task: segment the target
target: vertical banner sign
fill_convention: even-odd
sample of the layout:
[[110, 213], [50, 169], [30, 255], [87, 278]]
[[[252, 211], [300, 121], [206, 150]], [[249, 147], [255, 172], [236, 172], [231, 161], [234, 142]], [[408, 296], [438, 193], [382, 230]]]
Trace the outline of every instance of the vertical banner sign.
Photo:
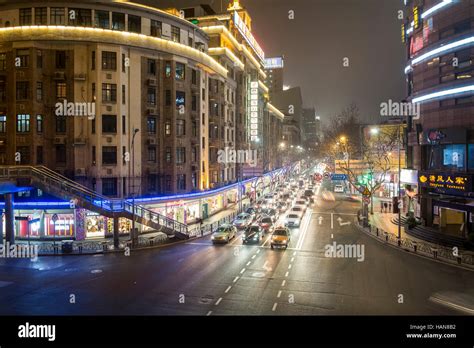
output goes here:
[[258, 141], [259, 137], [259, 113], [258, 109], [259, 97], [259, 90], [258, 81], [251, 81], [250, 84], [250, 101], [249, 105], [250, 123], [250, 133], [251, 141]]
[[405, 43], [406, 42], [406, 38], [405, 34], [406, 36], [405, 24], [402, 24], [401, 27], [402, 43]]

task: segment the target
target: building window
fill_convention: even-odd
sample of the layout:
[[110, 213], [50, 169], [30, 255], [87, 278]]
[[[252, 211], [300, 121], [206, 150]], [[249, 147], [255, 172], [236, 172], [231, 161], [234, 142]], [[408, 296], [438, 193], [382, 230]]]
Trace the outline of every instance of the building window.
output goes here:
[[65, 69], [66, 67], [66, 51], [56, 51], [56, 68], [59, 69]]
[[35, 8], [35, 25], [47, 25], [47, 8], [45, 7], [39, 7]]
[[131, 32], [137, 33], [141, 33], [141, 17], [128, 14], [128, 31]]
[[110, 29], [110, 24], [109, 13], [108, 11], [104, 11], [96, 10], [95, 13], [95, 26], [101, 28], [106, 29]]
[[171, 191], [171, 184], [172, 186], [171, 176], [169, 175], [167, 175], [165, 181], [165, 185], [166, 191]]
[[64, 145], [57, 145], [55, 146], [56, 158], [56, 163], [58, 163], [63, 164], [67, 162], [67, 155], [66, 146]]
[[38, 101], [42, 101], [43, 99], [43, 83], [41, 82], [37, 82], [36, 85], [36, 100]]
[[36, 118], [36, 129], [37, 133], [43, 133], [43, 116], [41, 115], [37, 115]]
[[151, 21], [151, 26], [150, 35], [156, 37], [161, 37], [162, 35], [162, 24], [160, 21], [152, 20]]
[[192, 174], [192, 180], [191, 178], [192, 184], [193, 189], [197, 188], [197, 175], [194, 171]]
[[171, 106], [171, 90], [166, 90], [165, 93], [165, 106]]
[[206, 99], [206, 92], [205, 88], [202, 88], [202, 94], [201, 92], [202, 97], [202, 101], [205, 101]]
[[197, 124], [196, 120], [192, 120], [192, 136], [195, 137], [197, 136]]
[[125, 73], [126, 71], [126, 55], [124, 54], [121, 55], [122, 59], [122, 72]]
[[176, 42], [180, 42], [180, 28], [175, 26], [171, 26], [171, 37], [172, 41]]
[[179, 108], [182, 106], [185, 106], [185, 92], [181, 91], [176, 91], [176, 107]]
[[56, 82], [56, 98], [59, 99], [66, 99], [67, 97], [67, 87], [65, 82]]
[[92, 154], [91, 152], [92, 156], [92, 165], [95, 166], [96, 164], [96, 146], [92, 146], [92, 150], [91, 148]]
[[427, 167], [428, 169], [441, 170], [448, 170], [461, 171], [465, 170], [466, 164], [466, 148], [465, 144], [454, 144], [450, 145], [426, 146], [427, 155], [426, 157], [428, 162]]
[[165, 160], [167, 163], [171, 163], [172, 159], [171, 148], [169, 147], [167, 147], [165, 153]]
[[148, 147], [148, 162], [156, 162], [156, 147], [152, 146]]
[[66, 133], [66, 117], [62, 116], [57, 116], [56, 119], [56, 132], [59, 133]]
[[105, 165], [116, 165], [117, 163], [117, 147], [115, 146], [103, 146], [102, 149], [102, 164]]
[[177, 177], [177, 190], [186, 190], [186, 175], [184, 174], [178, 174]]
[[119, 13], [113, 12], [112, 15], [112, 30], [116, 30], [123, 31], [125, 30], [125, 14], [123, 13]]
[[5, 71], [6, 69], [6, 54], [4, 53], [0, 53], [0, 71]]
[[17, 52], [16, 58], [19, 59], [19, 67], [23, 68], [27, 68], [29, 65], [29, 50], [27, 49], [18, 49]]
[[102, 178], [102, 194], [108, 196], [117, 196], [117, 178]]
[[53, 25], [64, 25], [65, 23], [65, 8], [53, 7], [51, 7], [50, 10], [50, 24]]
[[177, 119], [176, 122], [176, 135], [179, 136], [184, 136], [185, 134], [185, 120]]
[[188, 37], [188, 46], [193, 47], [193, 43], [194, 43], [192, 38], [190, 37]]
[[20, 163], [18, 164], [30, 164], [30, 147], [28, 146], [18, 146], [16, 152], [19, 152], [20, 154]]
[[16, 99], [19, 100], [26, 100], [28, 99], [29, 89], [29, 82], [27, 81], [17, 81], [16, 86]]
[[102, 133], [107, 134], [116, 134], [117, 132], [117, 119], [116, 115], [102, 115]]
[[176, 79], [181, 80], [185, 80], [185, 65], [181, 63], [176, 63], [175, 76]]
[[6, 100], [7, 95], [6, 80], [6, 76], [0, 76], [0, 102], [5, 102]]
[[126, 132], [126, 116], [124, 115], [122, 115], [122, 134], [124, 134], [125, 136]]
[[185, 149], [184, 147], [180, 147], [176, 148], [176, 163], [179, 164], [183, 164], [186, 162]]
[[22, 8], [24, 9], [20, 9], [20, 15], [19, 20], [20, 26], [32, 25], [32, 9], [30, 8]]
[[126, 103], [126, 85], [122, 85], [122, 104], [125, 105]]
[[6, 117], [7, 119], [6, 115], [2, 114], [0, 114], [0, 133], [6, 133]]
[[212, 171], [212, 183], [218, 183], [218, 171]]
[[192, 151], [191, 155], [192, 155], [191, 159], [193, 163], [196, 163], [197, 161], [197, 149], [196, 147], [192, 147]]
[[194, 85], [198, 84], [197, 83], [197, 71], [194, 69], [192, 69], [192, 76], [191, 83]]
[[102, 102], [109, 103], [115, 103], [117, 98], [117, 89], [116, 91], [117, 85], [115, 84], [111, 84], [103, 83], [102, 86]]
[[198, 96], [194, 95], [192, 97], [192, 106], [191, 104], [192, 111], [197, 111], [197, 97]]
[[149, 75], [156, 75], [156, 61], [152, 59], [147, 59], [147, 71]]
[[165, 66], [165, 74], [166, 78], [170, 78], [171, 76], [171, 63], [170, 61], [166, 61]]
[[166, 121], [165, 124], [165, 135], [171, 135], [171, 123], [168, 121]]
[[96, 64], [96, 51], [92, 51], [91, 56], [91, 70], [95, 70]]
[[91, 122], [91, 133], [94, 134], [96, 133], [96, 119], [94, 118]]
[[25, 133], [30, 131], [30, 115], [24, 114], [21, 114], [17, 115], [17, 132], [20, 133]]
[[104, 51], [102, 53], [102, 69], [105, 70], [116, 70], [117, 61], [116, 58], [116, 52], [112, 52]]
[[72, 8], [68, 8], [70, 14], [72, 10], [75, 18], [71, 18], [71, 16], [69, 16], [68, 21], [69, 25], [90, 27], [92, 24], [92, 10], [88, 9]]
[[37, 146], [36, 149], [36, 164], [38, 165], [42, 165], [44, 161], [43, 158], [43, 146]]
[[147, 132], [150, 134], [156, 134], [156, 118], [154, 117], [148, 117], [147, 120]]
[[148, 87], [147, 92], [147, 103], [150, 105], [155, 106], [156, 104], [156, 89], [153, 87]]

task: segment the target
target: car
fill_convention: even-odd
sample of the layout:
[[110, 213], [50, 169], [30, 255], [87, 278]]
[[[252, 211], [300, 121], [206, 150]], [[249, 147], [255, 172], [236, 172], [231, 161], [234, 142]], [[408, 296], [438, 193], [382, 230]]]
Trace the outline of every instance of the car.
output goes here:
[[277, 207], [276, 205], [277, 210], [281, 213], [285, 212], [288, 208], [288, 203], [287, 205], [286, 201], [279, 201], [281, 202], [277, 203]]
[[271, 217], [274, 222], [278, 219], [278, 211], [276, 209], [272, 208], [266, 208], [262, 210], [262, 215], [265, 215]]
[[286, 193], [281, 196], [281, 200], [287, 203], [290, 203], [292, 200], [292, 194], [288, 192]]
[[294, 205], [296, 205], [307, 206], [305, 207], [309, 206], [310, 201], [305, 198], [301, 197], [299, 198], [295, 201]]
[[242, 236], [242, 240], [244, 244], [251, 243], [257, 243], [262, 239], [264, 238], [264, 230], [258, 225], [253, 224], [253, 225], [247, 227], [245, 231]]
[[222, 243], [229, 243], [229, 241], [236, 237], [237, 231], [236, 227], [229, 224], [226, 224], [221, 226], [212, 234], [211, 239], [213, 243], [213, 244]]
[[264, 197], [266, 201], [267, 205], [270, 204], [272, 204], [274, 199], [274, 195], [271, 193], [264, 196]]
[[304, 205], [294, 205], [290, 210], [291, 213], [298, 214], [299, 214], [301, 218], [304, 214], [306, 209], [306, 206]]
[[344, 192], [344, 188], [343, 185], [335, 185], [334, 188], [334, 192], [338, 193], [342, 193]]
[[253, 220], [252, 216], [249, 214], [245, 213], [241, 213], [234, 219], [233, 224], [236, 228], [241, 229], [248, 227], [248, 225], [250, 225]]
[[272, 230], [274, 221], [271, 216], [265, 215], [260, 218], [259, 225], [265, 232], [268, 232]]
[[301, 222], [301, 218], [300, 214], [291, 212], [286, 217], [285, 221], [285, 225], [289, 227], [299, 227]]
[[309, 188], [304, 191], [304, 196], [309, 197], [313, 197], [314, 195], [313, 189], [311, 188], [310, 190]]
[[257, 218], [258, 214], [258, 213], [257, 209], [253, 207], [250, 207], [245, 210], [245, 213], [250, 215], [254, 221]]
[[287, 249], [291, 239], [291, 233], [289, 229], [285, 227], [277, 227], [273, 232], [271, 238], [271, 249], [274, 249], [274, 247], [283, 247]]

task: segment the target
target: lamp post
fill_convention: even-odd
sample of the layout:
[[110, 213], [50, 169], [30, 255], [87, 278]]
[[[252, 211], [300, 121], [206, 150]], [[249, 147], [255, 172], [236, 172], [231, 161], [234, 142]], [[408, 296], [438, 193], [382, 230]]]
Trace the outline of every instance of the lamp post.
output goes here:
[[[131, 146], [132, 154], [132, 172], [133, 188], [133, 192], [131, 192], [132, 196], [132, 231], [131, 235], [132, 243], [133, 245], [133, 240], [135, 236], [135, 162], [135, 158], [134, 143], [135, 137], [139, 131], [139, 129], [134, 129]], [[129, 191], [130, 193], [130, 189], [129, 187]]]
[[401, 131], [400, 129], [403, 124], [402, 122], [402, 124], [398, 126], [398, 137], [397, 141], [398, 147], [398, 203], [397, 201], [398, 207], [398, 241], [400, 244], [401, 236], [401, 209], [400, 205], [401, 199], [401, 151]]

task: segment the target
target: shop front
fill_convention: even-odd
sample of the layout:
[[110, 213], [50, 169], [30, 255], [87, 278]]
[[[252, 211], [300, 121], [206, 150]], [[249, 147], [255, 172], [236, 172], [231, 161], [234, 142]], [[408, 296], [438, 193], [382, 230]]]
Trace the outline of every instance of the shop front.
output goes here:
[[75, 236], [75, 218], [73, 210], [38, 210], [28, 211], [22, 210], [15, 213], [15, 237], [19, 239], [73, 239]]
[[420, 203], [418, 197], [418, 171], [411, 169], [402, 169], [400, 179], [401, 183], [401, 187], [402, 209], [403, 214], [413, 216], [417, 218], [421, 218], [421, 214]]
[[[87, 211], [85, 214], [85, 235], [86, 239], [100, 238], [104, 238], [113, 235], [114, 227], [114, 223], [113, 218], [106, 217], [93, 212]], [[119, 234], [128, 234], [131, 229], [131, 221], [125, 218], [118, 218], [119, 226]]]
[[472, 181], [474, 176], [464, 173], [442, 172], [421, 172], [419, 175], [419, 186], [422, 191], [421, 198], [422, 208], [427, 225], [437, 228], [443, 233], [463, 238], [467, 238], [468, 234], [474, 231], [473, 226], [474, 200], [471, 196], [473, 187]]

